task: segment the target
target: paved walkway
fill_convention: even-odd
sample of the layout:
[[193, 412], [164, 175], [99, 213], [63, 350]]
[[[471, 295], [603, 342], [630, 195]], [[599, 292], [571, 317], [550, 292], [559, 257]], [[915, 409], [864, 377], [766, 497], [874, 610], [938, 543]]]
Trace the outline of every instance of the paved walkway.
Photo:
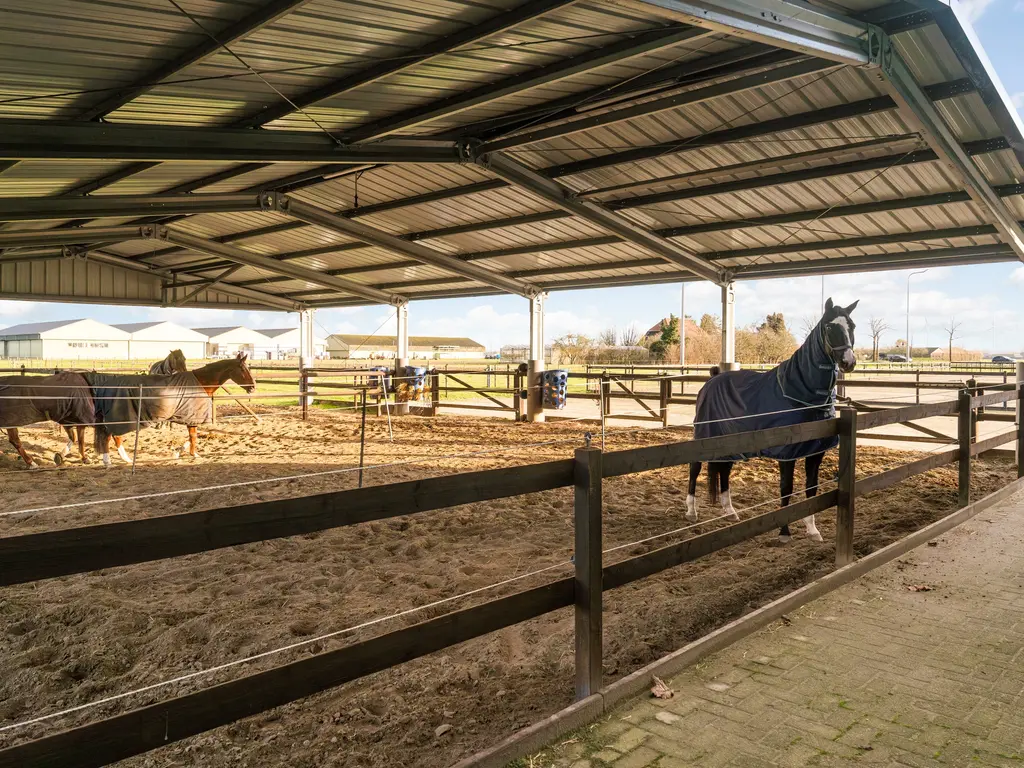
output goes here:
[[[671, 700], [636, 699], [556, 748], [522, 762], [535, 768], [551, 766], [637, 768], [812, 766], [1024, 766], [1024, 493], [892, 563], [804, 607], [789, 617], [666, 681], [676, 694]], [[909, 591], [924, 585], [931, 591]]]

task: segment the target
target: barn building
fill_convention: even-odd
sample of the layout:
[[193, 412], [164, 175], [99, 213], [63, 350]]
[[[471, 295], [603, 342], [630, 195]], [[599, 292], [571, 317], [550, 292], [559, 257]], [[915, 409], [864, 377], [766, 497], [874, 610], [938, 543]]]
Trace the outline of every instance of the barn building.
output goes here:
[[[290, 328], [268, 329], [259, 329], [257, 331], [270, 339], [272, 356], [276, 359], [283, 359], [300, 356], [301, 331], [297, 326]], [[313, 335], [313, 353], [315, 358], [322, 358], [326, 355], [328, 343], [326, 339]]]
[[206, 358], [222, 358], [231, 357], [240, 352], [247, 352], [252, 358], [265, 359], [272, 359], [275, 346], [273, 340], [259, 331], [240, 326], [196, 328], [192, 330], [207, 337], [206, 348]]
[[6, 358], [61, 360], [123, 359], [128, 358], [130, 332], [90, 319], [74, 319], [16, 325], [0, 331], [0, 354]]
[[[327, 349], [331, 359], [387, 359], [394, 358], [396, 354], [396, 336], [380, 335], [365, 336], [360, 334], [332, 334], [327, 341]], [[414, 359], [455, 359], [482, 358], [486, 355], [484, 345], [465, 337], [409, 336], [409, 356]]]
[[180, 349], [187, 360], [203, 360], [206, 356], [207, 336], [197, 331], [166, 321], [118, 324], [113, 327], [130, 334], [127, 358], [134, 360], [155, 360], [165, 358], [171, 350]]

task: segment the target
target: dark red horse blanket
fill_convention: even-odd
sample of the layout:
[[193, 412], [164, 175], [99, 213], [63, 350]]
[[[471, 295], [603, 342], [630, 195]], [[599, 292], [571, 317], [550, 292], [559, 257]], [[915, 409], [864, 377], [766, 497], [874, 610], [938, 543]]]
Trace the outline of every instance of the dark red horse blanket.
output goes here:
[[90, 385], [81, 374], [65, 372], [43, 377], [31, 376], [12, 376], [0, 377], [0, 428], [14, 428], [42, 422], [51, 421], [67, 426], [92, 424], [95, 419], [95, 409]]

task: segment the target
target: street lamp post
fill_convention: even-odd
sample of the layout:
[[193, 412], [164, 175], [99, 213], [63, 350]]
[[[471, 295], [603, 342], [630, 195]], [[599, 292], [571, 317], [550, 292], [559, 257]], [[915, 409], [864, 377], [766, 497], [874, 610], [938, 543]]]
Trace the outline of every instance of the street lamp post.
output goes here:
[[909, 273], [907, 277], [907, 297], [906, 320], [906, 355], [908, 363], [912, 361], [912, 348], [910, 338], [910, 278], [918, 274], [922, 274], [929, 269], [924, 269]]

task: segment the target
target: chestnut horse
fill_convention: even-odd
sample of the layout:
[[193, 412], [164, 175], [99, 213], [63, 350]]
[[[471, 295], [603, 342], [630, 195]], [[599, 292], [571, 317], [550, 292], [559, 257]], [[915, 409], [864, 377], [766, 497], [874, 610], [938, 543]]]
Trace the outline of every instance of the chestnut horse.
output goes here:
[[82, 463], [89, 463], [85, 453], [84, 433], [86, 426], [94, 422], [94, 405], [89, 384], [81, 374], [65, 372], [43, 377], [10, 376], [0, 378], [0, 423], [5, 428], [9, 441], [29, 468], [35, 468], [36, 464], [21, 443], [17, 428], [44, 421], [54, 421], [63, 426], [68, 436], [68, 442], [62, 453], [55, 454], [54, 459], [58, 465], [63, 463], [63, 457], [69, 455], [76, 443]]
[[[174, 422], [187, 425], [188, 439], [181, 450], [188, 448], [192, 458], [198, 455], [196, 426], [211, 421], [213, 393], [230, 379], [251, 393], [255, 388], [255, 383], [246, 364], [247, 355], [240, 353], [236, 358], [214, 362], [190, 372], [165, 375], [150, 375], [118, 376], [99, 374], [85, 374], [97, 404], [96, 450], [105, 466], [110, 466], [109, 451], [110, 441], [133, 431], [136, 426], [147, 426], [162, 422]], [[130, 461], [120, 445], [118, 451], [122, 460]]]

